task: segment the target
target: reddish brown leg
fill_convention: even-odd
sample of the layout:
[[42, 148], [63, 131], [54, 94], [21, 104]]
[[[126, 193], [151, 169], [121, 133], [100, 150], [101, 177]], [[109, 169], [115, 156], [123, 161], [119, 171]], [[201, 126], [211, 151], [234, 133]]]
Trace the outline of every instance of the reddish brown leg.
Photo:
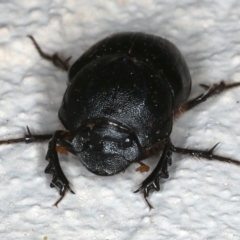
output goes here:
[[57, 53], [56, 53], [52, 55], [46, 53], [42, 51], [42, 50], [36, 41], [33, 36], [29, 35], [28, 36], [32, 41], [37, 50], [41, 57], [45, 59], [46, 60], [50, 61], [57, 67], [63, 70], [68, 71], [69, 67], [69, 60], [72, 58], [70, 57], [65, 60], [62, 60], [58, 55]]

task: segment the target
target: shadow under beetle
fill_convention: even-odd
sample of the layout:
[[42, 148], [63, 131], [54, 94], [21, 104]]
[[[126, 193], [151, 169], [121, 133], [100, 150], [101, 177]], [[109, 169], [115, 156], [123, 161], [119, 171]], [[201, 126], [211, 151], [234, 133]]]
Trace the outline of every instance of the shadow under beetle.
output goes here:
[[168, 178], [168, 166], [171, 165], [172, 153], [175, 152], [205, 158], [209, 160], [217, 160], [240, 165], [238, 161], [212, 154], [217, 144], [209, 150], [198, 150], [175, 147], [171, 142], [170, 137], [174, 117], [196, 106], [213, 95], [229, 88], [240, 86], [240, 82], [227, 85], [223, 82], [212, 86], [200, 85], [207, 91], [192, 100], [186, 101], [189, 96], [191, 88], [191, 79], [189, 70], [183, 57], [177, 47], [166, 39], [157, 36], [141, 33], [131, 33], [126, 32], [112, 35], [98, 42], [83, 54], [73, 65], [69, 68], [69, 58], [64, 61], [56, 54], [50, 55], [42, 51], [33, 37], [29, 36], [41, 56], [50, 61], [56, 66], [68, 72], [68, 84], [58, 115], [66, 131], [58, 130], [51, 134], [35, 135], [27, 128], [28, 133], [23, 138], [3, 140], [0, 144], [23, 142], [28, 143], [50, 139], [46, 159], [49, 163], [44, 172], [53, 175], [50, 186], [58, 188], [61, 196], [55, 205], [59, 203], [68, 191], [74, 193], [70, 187], [69, 182], [61, 168], [58, 157], [58, 146], [77, 156], [86, 168], [94, 174], [105, 176], [116, 174], [123, 171], [133, 162], [141, 163], [140, 171], [146, 171], [147, 166], [140, 161], [162, 151], [159, 161], [152, 173], [146, 178], [135, 192], [143, 191], [144, 197], [150, 209], [153, 208], [147, 199], [150, 190], [160, 190], [159, 183], [160, 178]]

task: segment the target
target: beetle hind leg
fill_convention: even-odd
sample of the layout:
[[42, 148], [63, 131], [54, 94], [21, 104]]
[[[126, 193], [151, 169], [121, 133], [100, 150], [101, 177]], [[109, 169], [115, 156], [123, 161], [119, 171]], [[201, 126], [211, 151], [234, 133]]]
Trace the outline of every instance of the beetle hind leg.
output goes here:
[[210, 86], [210, 87], [204, 84], [200, 84], [200, 86], [206, 90], [206, 92], [200, 95], [193, 99], [186, 102], [182, 107], [183, 110], [186, 111], [191, 109], [203, 102], [207, 100], [209, 98], [216, 94], [218, 94], [228, 89], [234, 88], [240, 86], [240, 82], [233, 83], [231, 84], [227, 84], [223, 81], [220, 82], [220, 83]]
[[143, 181], [141, 185], [134, 193], [141, 191], [143, 191], [143, 195], [145, 200], [148, 205], [150, 210], [154, 207], [149, 203], [148, 198], [150, 190], [160, 191], [160, 187], [159, 182], [160, 178], [168, 178], [168, 173], [167, 169], [170, 164], [171, 166], [171, 157], [172, 155], [171, 144], [169, 141], [165, 146], [163, 152], [159, 161], [157, 165], [150, 175]]
[[69, 60], [72, 58], [70, 57], [65, 60], [63, 60], [57, 55], [59, 54], [55, 53], [52, 55], [46, 53], [42, 51], [42, 50], [36, 41], [33, 36], [29, 35], [28, 36], [32, 41], [37, 50], [40, 55], [40, 56], [46, 60], [50, 61], [57, 67], [63, 70], [68, 71], [69, 67]]
[[64, 137], [65, 139], [68, 134], [69, 133], [62, 131], [56, 131], [49, 143], [48, 150], [46, 157], [46, 160], [50, 162], [49, 163], [45, 170], [45, 173], [52, 174], [53, 176], [52, 181], [50, 185], [51, 188], [55, 187], [59, 189], [59, 193], [61, 197], [58, 200], [53, 206], [57, 206], [60, 201], [64, 198], [65, 194], [69, 191], [74, 194], [73, 190], [69, 187], [70, 184], [68, 180], [63, 172], [59, 162], [58, 154], [56, 148], [57, 143], [60, 142], [64, 142]]

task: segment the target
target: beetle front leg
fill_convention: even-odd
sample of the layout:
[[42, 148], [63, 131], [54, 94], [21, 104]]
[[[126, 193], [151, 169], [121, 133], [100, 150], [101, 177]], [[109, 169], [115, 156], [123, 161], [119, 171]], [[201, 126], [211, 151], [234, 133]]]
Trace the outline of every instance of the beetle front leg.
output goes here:
[[164, 149], [160, 159], [157, 165], [150, 175], [143, 181], [141, 185], [134, 193], [144, 190], [143, 191], [144, 198], [148, 205], [150, 209], [150, 211], [153, 207], [152, 206], [147, 199], [148, 196], [151, 189], [152, 189], [159, 192], [160, 188], [159, 182], [160, 178], [168, 178], [169, 175], [168, 174], [167, 168], [170, 164], [171, 166], [171, 159], [172, 153], [171, 146], [172, 146], [170, 142], [168, 142], [164, 147]]
[[59, 205], [58, 204], [63, 198], [67, 192], [68, 191], [69, 191], [74, 194], [73, 190], [70, 188], [68, 180], [64, 174], [60, 165], [58, 155], [56, 149], [57, 142], [61, 142], [66, 136], [69, 133], [62, 131], [56, 131], [53, 136], [49, 143], [47, 155], [46, 156], [46, 160], [50, 162], [49, 163], [45, 170], [45, 173], [52, 174], [53, 176], [52, 181], [50, 185], [51, 188], [55, 187], [59, 189], [60, 196], [61, 196], [58, 201], [53, 205], [55, 206]]

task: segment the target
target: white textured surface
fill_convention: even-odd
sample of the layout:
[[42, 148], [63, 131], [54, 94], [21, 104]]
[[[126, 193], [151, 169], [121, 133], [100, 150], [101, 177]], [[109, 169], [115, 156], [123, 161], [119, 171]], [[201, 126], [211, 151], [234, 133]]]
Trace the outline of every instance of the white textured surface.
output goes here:
[[[211, 84], [224, 78], [227, 82], [240, 81], [240, 0], [218, 1], [208, 0], [204, 1], [192, 0], [175, 1], [145, 0], [132, 1], [124, 0], [113, 1], [95, 0], [58, 0], [26, 1], [0, 0], [0, 138], [19, 137], [25, 130], [26, 124], [35, 132], [47, 132], [62, 128], [57, 117], [57, 113], [66, 84], [67, 74], [56, 69], [49, 63], [41, 59], [26, 34], [32, 34], [46, 51], [53, 52], [57, 51], [64, 57], [72, 56], [72, 62], [95, 42], [108, 35], [115, 32], [134, 30], [146, 32], [166, 37], [180, 48], [189, 66], [193, 80], [192, 97], [202, 92], [199, 83]], [[59, 209], [51, 206], [58, 197], [57, 191], [49, 187], [51, 177], [43, 174], [46, 166], [45, 155], [48, 144], [35, 144], [29, 145], [18, 144], [0, 147], [0, 239], [42, 239], [47, 236], [48, 240], [61, 239], [67, 240], [78, 239], [179, 239], [240, 239], [240, 168], [226, 164], [193, 159], [189, 157], [174, 154], [169, 179], [161, 182], [161, 191], [150, 195], [150, 200], [156, 209], [149, 211], [141, 195], [132, 193], [146, 176], [135, 172], [136, 165], [131, 166], [126, 172], [109, 178], [95, 176], [82, 167], [75, 157], [61, 157], [63, 167], [77, 194], [69, 194], [59, 205]], [[235, 89], [213, 98], [206, 103], [187, 113], [175, 124], [172, 135], [173, 143], [177, 146], [189, 146], [197, 148], [208, 148], [221, 141], [216, 153], [239, 159], [240, 139], [240, 102], [240, 89]]]

